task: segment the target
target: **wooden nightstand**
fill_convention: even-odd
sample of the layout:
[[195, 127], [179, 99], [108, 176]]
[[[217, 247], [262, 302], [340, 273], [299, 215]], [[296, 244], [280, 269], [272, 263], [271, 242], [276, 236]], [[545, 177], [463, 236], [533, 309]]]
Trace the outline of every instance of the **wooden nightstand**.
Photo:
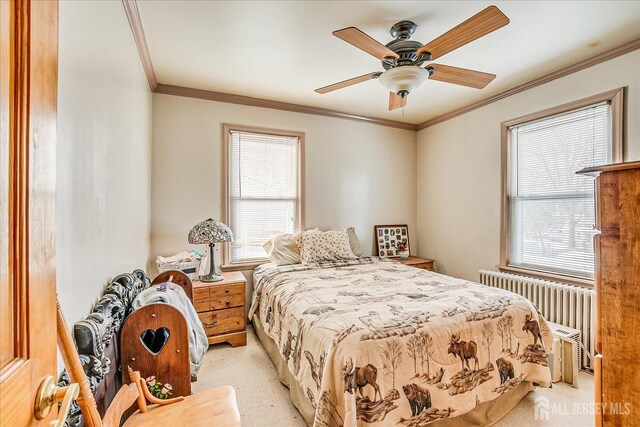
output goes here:
[[246, 280], [241, 272], [226, 272], [222, 274], [224, 279], [218, 282], [208, 282], [194, 281], [193, 286], [193, 304], [205, 329], [209, 344], [228, 342], [233, 347], [246, 345], [246, 325], [245, 292]]
[[407, 259], [398, 259], [398, 261], [406, 265], [412, 266], [417, 268], [424, 269], [431, 271], [434, 271], [434, 259], [429, 259], [411, 256]]

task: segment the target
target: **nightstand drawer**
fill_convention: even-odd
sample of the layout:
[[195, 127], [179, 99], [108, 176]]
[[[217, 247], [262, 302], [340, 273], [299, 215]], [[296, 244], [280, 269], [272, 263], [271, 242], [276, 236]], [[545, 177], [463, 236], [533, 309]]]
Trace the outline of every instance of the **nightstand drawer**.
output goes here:
[[240, 294], [244, 296], [244, 286], [243, 282], [238, 284], [235, 284], [223, 286], [214, 286], [210, 288], [210, 299], [224, 298], [229, 295], [236, 295]]
[[204, 300], [198, 301], [194, 301], [194, 306], [197, 312], [203, 312], [213, 310], [217, 310], [227, 308], [238, 307], [244, 305], [244, 295], [240, 294], [230, 295], [220, 298], [215, 298]]
[[245, 324], [244, 320], [245, 314], [244, 306], [235, 308], [197, 313], [205, 329], [206, 335], [210, 336], [227, 332], [240, 330], [244, 330]]
[[411, 255], [408, 259], [399, 259], [399, 262], [405, 265], [410, 266], [416, 268], [423, 269], [431, 271], [434, 271], [434, 260], [432, 259], [416, 257]]
[[[201, 289], [195, 289], [193, 290], [193, 294], [194, 306], [196, 301], [210, 300], [209, 299], [209, 288], [205, 288]], [[196, 310], [198, 310], [197, 307]]]
[[239, 307], [245, 304], [245, 294], [238, 294], [236, 295], [229, 295], [228, 297], [218, 298], [212, 298], [210, 301], [210, 309], [215, 310], [234, 307]]
[[416, 264], [412, 266], [414, 267], [431, 271], [433, 271], [433, 263], [431, 262], [430, 263], [426, 263]]
[[198, 289], [194, 289], [193, 294], [193, 298], [194, 302], [209, 300], [209, 299], [224, 298], [227, 296], [244, 294], [244, 284], [240, 283], [228, 285], [216, 285], [215, 282], [212, 282], [212, 286], [204, 288]]
[[210, 306], [212, 302], [208, 299], [200, 300], [195, 300], [194, 298], [193, 304], [196, 311], [197, 312], [203, 312], [211, 310]]

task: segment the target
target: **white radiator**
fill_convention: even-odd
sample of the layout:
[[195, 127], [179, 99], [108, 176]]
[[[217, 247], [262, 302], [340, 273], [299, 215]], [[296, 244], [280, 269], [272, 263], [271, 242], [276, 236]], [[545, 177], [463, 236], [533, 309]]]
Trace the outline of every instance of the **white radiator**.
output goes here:
[[524, 276], [487, 270], [480, 270], [480, 280], [482, 284], [507, 290], [518, 294], [530, 300], [538, 309], [548, 321], [579, 330], [581, 334], [581, 368], [593, 370], [593, 362], [595, 343], [595, 330], [594, 326], [595, 314], [595, 290], [544, 280], [531, 278]]

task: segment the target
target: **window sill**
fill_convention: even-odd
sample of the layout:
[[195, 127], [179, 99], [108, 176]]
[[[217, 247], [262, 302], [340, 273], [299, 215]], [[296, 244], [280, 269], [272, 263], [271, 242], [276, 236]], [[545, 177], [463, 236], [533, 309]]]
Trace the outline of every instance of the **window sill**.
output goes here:
[[571, 285], [579, 286], [592, 289], [594, 288], [594, 281], [556, 274], [549, 273], [528, 269], [503, 265], [498, 265], [497, 268], [502, 272], [517, 274], [545, 280], [549, 280]]
[[266, 260], [265, 261], [245, 263], [229, 264], [225, 264], [220, 267], [222, 272], [245, 271], [251, 271], [259, 266], [270, 261]]

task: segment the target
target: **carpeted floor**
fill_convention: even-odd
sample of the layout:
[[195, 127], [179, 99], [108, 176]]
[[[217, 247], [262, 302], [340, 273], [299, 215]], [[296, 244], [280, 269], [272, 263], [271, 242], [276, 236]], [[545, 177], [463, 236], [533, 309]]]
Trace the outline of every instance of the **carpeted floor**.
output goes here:
[[[221, 385], [230, 384], [236, 389], [243, 427], [267, 427], [278, 426], [305, 427], [306, 423], [289, 399], [288, 390], [278, 379], [276, 371], [250, 325], [248, 331], [248, 344], [244, 347], [233, 348], [225, 344], [213, 345], [206, 354], [196, 383], [192, 383], [194, 392]], [[578, 426], [585, 427], [594, 425], [594, 418], [589, 412], [589, 403], [593, 402], [593, 377], [586, 373], [579, 373], [579, 389], [575, 389], [564, 383], [555, 383], [551, 389], [539, 388], [528, 394], [507, 416], [494, 425], [501, 427], [526, 426]], [[539, 421], [534, 418], [535, 400], [537, 396], [546, 396], [554, 407], [548, 421]]]

